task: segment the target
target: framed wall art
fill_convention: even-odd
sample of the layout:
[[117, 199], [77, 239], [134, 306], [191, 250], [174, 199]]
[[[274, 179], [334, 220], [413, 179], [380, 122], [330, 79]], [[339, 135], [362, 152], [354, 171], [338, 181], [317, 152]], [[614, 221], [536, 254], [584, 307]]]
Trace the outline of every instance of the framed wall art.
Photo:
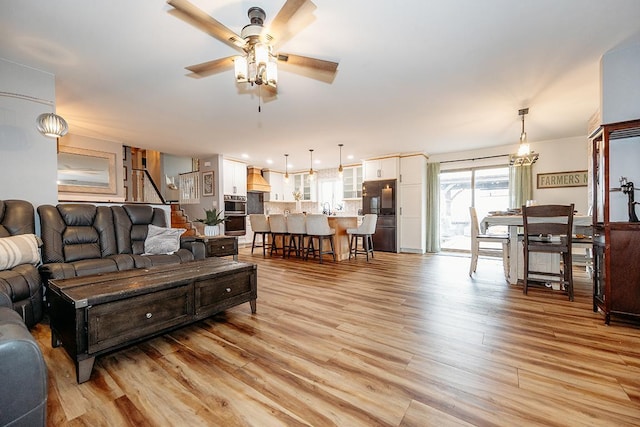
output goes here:
[[554, 188], [573, 187], [588, 186], [588, 171], [583, 170], [581, 171], [574, 171], [550, 173], [541, 173], [537, 174], [537, 189]]
[[58, 192], [81, 193], [116, 194], [116, 184], [115, 153], [110, 153], [66, 146], [60, 146], [58, 156]]
[[203, 196], [215, 196], [214, 173], [212, 170], [207, 172], [203, 172], [202, 175], [203, 182], [202, 193]]

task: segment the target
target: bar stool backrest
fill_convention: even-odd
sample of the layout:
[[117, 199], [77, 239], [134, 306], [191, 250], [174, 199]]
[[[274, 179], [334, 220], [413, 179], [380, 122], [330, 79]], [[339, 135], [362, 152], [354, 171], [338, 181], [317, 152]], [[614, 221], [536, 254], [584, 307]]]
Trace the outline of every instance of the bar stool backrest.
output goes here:
[[287, 226], [286, 217], [282, 214], [273, 214], [269, 216], [269, 220], [271, 231], [271, 233], [288, 233]]
[[268, 232], [272, 231], [270, 229], [269, 222], [266, 216], [262, 214], [250, 214], [249, 219], [251, 226], [252, 232]]
[[294, 213], [287, 216], [287, 229], [290, 234], [306, 234], [306, 215], [301, 213]]
[[306, 219], [306, 226], [307, 234], [316, 236], [333, 234], [333, 229], [329, 225], [327, 216], [323, 214], [307, 214]]

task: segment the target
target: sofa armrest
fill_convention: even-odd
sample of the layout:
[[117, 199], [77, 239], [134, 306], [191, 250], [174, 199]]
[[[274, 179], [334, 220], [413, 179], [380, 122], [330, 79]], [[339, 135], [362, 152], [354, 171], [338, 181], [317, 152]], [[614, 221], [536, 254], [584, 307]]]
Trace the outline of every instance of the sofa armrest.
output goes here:
[[2, 383], [0, 394], [0, 425], [17, 425], [44, 426], [46, 422], [47, 378], [46, 366], [40, 349], [19, 315], [14, 311], [8, 308], [0, 307], [0, 376]]
[[181, 248], [186, 249], [193, 253], [195, 260], [201, 260], [206, 258], [206, 248], [204, 242], [198, 241], [192, 237], [185, 237], [181, 239], [180, 244]]
[[0, 307], [5, 307], [11, 309], [12, 309], [12, 301], [10, 295], [7, 293], [1, 288], [0, 289]]

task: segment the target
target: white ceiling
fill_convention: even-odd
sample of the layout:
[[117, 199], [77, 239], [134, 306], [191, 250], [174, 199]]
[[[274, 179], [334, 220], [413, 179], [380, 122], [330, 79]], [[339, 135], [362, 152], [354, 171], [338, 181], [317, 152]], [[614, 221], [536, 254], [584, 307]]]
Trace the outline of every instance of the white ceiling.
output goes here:
[[[235, 50], [168, 13], [172, 8], [163, 1], [5, 0], [0, 3], [0, 57], [55, 74], [57, 110], [69, 123], [71, 132], [183, 156], [204, 156], [217, 153], [236, 158], [246, 155], [248, 164], [283, 169], [285, 152], [294, 170], [309, 168], [309, 149], [314, 148], [315, 168], [336, 167], [338, 162], [338, 143], [343, 143], [343, 164], [351, 154], [355, 160], [387, 154], [418, 151], [433, 154], [516, 143], [520, 132], [519, 108], [530, 107], [525, 126], [531, 142], [585, 135], [588, 118], [599, 108], [599, 60], [605, 52], [631, 40], [640, 40], [640, 0], [417, 0], [413, 1], [371, 0], [316, 0], [315, 20], [284, 45], [281, 51], [341, 62], [332, 85], [280, 69], [278, 99], [264, 104], [259, 114], [257, 96], [235, 85], [232, 70], [197, 80], [186, 76], [185, 66], [235, 54]], [[192, 0], [193, 3], [237, 33], [248, 23], [247, 9], [258, 5], [267, 12], [267, 27], [285, 0]]]

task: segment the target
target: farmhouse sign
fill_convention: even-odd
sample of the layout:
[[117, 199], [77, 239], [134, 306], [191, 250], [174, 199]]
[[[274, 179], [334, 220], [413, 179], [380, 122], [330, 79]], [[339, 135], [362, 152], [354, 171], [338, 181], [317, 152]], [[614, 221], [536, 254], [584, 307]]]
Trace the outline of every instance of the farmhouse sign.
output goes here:
[[537, 174], [537, 189], [567, 187], [573, 187], [588, 186], [588, 173], [585, 169], [584, 171], [575, 171], [551, 173], [545, 173]]

